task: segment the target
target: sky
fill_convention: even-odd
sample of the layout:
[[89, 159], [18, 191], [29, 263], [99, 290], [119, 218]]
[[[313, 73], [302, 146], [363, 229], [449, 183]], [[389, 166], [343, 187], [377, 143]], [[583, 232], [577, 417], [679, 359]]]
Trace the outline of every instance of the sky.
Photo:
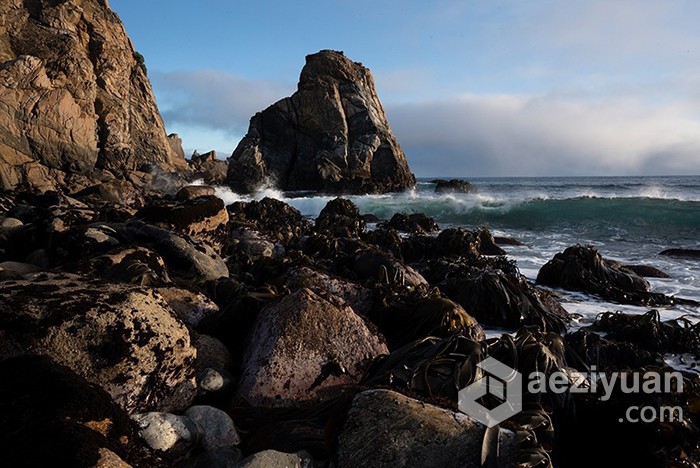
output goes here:
[[700, 3], [696, 0], [394, 0], [252, 1], [110, 0], [111, 8], [121, 17], [136, 49], [143, 54], [167, 131], [180, 134], [187, 154], [215, 149], [221, 159], [229, 156], [245, 133], [251, 116], [294, 92], [306, 55], [324, 49], [342, 50], [351, 59], [365, 64], [374, 74], [377, 91], [393, 131], [417, 176], [464, 176], [675, 175], [700, 174], [700, 27]]

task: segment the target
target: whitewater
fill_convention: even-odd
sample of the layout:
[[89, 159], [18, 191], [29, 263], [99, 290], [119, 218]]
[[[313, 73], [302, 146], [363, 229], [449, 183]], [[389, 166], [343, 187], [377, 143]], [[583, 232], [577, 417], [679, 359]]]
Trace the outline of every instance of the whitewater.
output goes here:
[[[522, 274], [534, 282], [540, 268], [557, 253], [572, 245], [586, 244], [595, 246], [604, 257], [626, 264], [643, 264], [657, 267], [669, 274], [671, 279], [649, 279], [653, 291], [700, 301], [700, 261], [659, 255], [663, 250], [671, 248], [700, 249], [700, 176], [665, 176], [661, 177], [570, 177], [548, 178], [468, 178], [479, 189], [477, 194], [438, 194], [434, 192], [435, 184], [427, 179], [420, 179], [415, 189], [402, 193], [378, 195], [348, 196], [364, 214], [371, 214], [387, 220], [396, 212], [422, 212], [434, 218], [442, 228], [459, 226], [469, 228], [487, 226], [494, 235], [510, 237], [522, 242], [523, 246], [503, 246], [509, 257], [515, 259]], [[273, 189], [263, 189], [249, 198], [235, 194], [225, 187], [217, 187], [217, 193], [227, 204], [266, 197], [279, 199], [295, 207], [305, 216], [314, 218], [333, 196], [305, 192], [283, 193]], [[573, 328], [590, 324], [598, 314], [608, 311], [643, 313], [647, 308], [609, 303], [582, 293], [557, 291], [565, 308], [578, 319]], [[686, 305], [677, 305], [659, 310], [663, 319], [685, 316], [700, 322], [700, 309]], [[502, 331], [491, 329], [488, 334], [497, 334]]]

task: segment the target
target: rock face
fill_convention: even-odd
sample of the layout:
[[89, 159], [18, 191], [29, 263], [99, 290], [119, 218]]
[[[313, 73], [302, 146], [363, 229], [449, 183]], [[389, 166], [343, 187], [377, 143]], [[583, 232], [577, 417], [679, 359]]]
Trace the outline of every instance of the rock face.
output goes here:
[[[395, 392], [386, 390], [369, 390], [357, 395], [354, 399], [338, 443], [338, 467], [390, 467], [397, 466], [430, 467], [434, 466], [447, 467], [481, 466], [481, 454], [485, 428], [464, 415], [415, 400]], [[514, 466], [514, 454], [512, 437], [504, 434], [498, 466]]]
[[191, 345], [189, 331], [174, 315], [161, 296], [151, 291], [131, 286], [105, 283], [99, 280], [86, 281], [77, 275], [62, 275], [36, 274], [25, 280], [0, 283], [0, 358], [29, 354], [49, 356], [58, 363], [67, 366], [90, 382], [105, 389], [118, 404], [128, 411], [139, 410], [173, 410], [185, 408], [195, 395], [194, 366], [197, 350]]
[[0, 188], [13, 189], [17, 187], [42, 190], [64, 187], [79, 188], [88, 180], [101, 179], [108, 170], [113, 176], [122, 177], [128, 172], [154, 165], [166, 170], [187, 168], [179, 139], [176, 135], [167, 136], [140, 55], [136, 53], [118, 16], [111, 11], [105, 0], [75, 0], [59, 1], [37, 0], [0, 0]]
[[392, 133], [374, 87], [373, 77], [368, 69], [348, 59], [340, 52], [325, 50], [306, 57], [306, 64], [302, 71], [297, 92], [252, 117], [247, 135], [239, 144], [229, 161], [228, 182], [235, 191], [247, 193], [266, 183], [273, 183], [282, 190], [314, 190], [333, 193], [380, 193], [403, 190], [415, 184], [415, 179], [409, 168], [404, 154]]
[[266, 308], [259, 314], [244, 357], [244, 369], [239, 390], [241, 396], [254, 406], [289, 407], [316, 398], [322, 390], [334, 386], [358, 382], [368, 364], [379, 355], [388, 353], [386, 346], [366, 326], [362, 320], [348, 307], [338, 307], [307, 289], [303, 289]]

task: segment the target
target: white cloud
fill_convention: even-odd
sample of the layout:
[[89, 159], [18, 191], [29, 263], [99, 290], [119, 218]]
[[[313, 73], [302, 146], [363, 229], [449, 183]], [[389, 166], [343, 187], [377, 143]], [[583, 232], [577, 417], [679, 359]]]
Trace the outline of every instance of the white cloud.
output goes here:
[[687, 173], [700, 174], [700, 124], [685, 104], [668, 104], [652, 107], [631, 95], [599, 100], [579, 100], [563, 96], [484, 95], [464, 95], [450, 100], [387, 106], [391, 124], [415, 171], [425, 176], [454, 175], [472, 176], [485, 175], [598, 175], [660, 173], [670, 174]]

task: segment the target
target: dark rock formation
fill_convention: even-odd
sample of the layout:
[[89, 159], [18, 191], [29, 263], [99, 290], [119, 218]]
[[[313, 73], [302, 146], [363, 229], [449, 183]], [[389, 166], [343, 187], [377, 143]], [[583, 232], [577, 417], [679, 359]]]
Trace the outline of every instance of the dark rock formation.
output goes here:
[[276, 103], [252, 118], [247, 135], [238, 145], [229, 161], [228, 183], [235, 191], [248, 193], [269, 181], [284, 190], [313, 190], [331, 193], [380, 193], [403, 190], [415, 184], [415, 179], [409, 168], [404, 154], [391, 131], [375, 90], [372, 76], [367, 68], [346, 58], [341, 52], [326, 50], [307, 56], [296, 93]]
[[478, 192], [478, 188], [467, 181], [456, 179], [447, 180], [441, 179], [437, 179], [432, 181], [435, 185], [435, 193], [474, 193]]
[[563, 252], [558, 254], [540, 269], [537, 278], [537, 283], [553, 287], [560, 287], [565, 289], [586, 292], [598, 295], [602, 298], [620, 303], [646, 305], [667, 305], [675, 303], [697, 304], [692, 301], [666, 296], [662, 294], [650, 292], [650, 283], [633, 271], [624, 267], [617, 262], [603, 258], [597, 250], [590, 246], [577, 245], [568, 248]]
[[624, 268], [628, 269], [632, 271], [640, 276], [650, 278], [671, 278], [671, 276], [663, 271], [655, 267], [647, 265], [624, 265]]
[[402, 213], [395, 213], [387, 224], [385, 225], [399, 231], [413, 233], [427, 233], [439, 231], [439, 227], [434, 219], [422, 213], [414, 213], [410, 214]]
[[320, 233], [330, 235], [336, 237], [359, 237], [365, 228], [365, 223], [357, 207], [352, 201], [342, 198], [337, 198], [328, 202], [322, 210], [316, 220], [316, 230]]
[[700, 250], [696, 249], [676, 248], [668, 249], [661, 252], [660, 255], [682, 258], [691, 259], [700, 259]]
[[177, 135], [167, 136], [149, 82], [120, 20], [104, 1], [0, 0], [0, 147], [0, 188], [10, 189], [22, 187], [40, 191], [65, 187], [75, 190], [90, 185], [91, 181], [117, 177], [128, 177], [128, 173], [136, 170], [147, 171], [152, 164], [168, 171], [187, 167]]

